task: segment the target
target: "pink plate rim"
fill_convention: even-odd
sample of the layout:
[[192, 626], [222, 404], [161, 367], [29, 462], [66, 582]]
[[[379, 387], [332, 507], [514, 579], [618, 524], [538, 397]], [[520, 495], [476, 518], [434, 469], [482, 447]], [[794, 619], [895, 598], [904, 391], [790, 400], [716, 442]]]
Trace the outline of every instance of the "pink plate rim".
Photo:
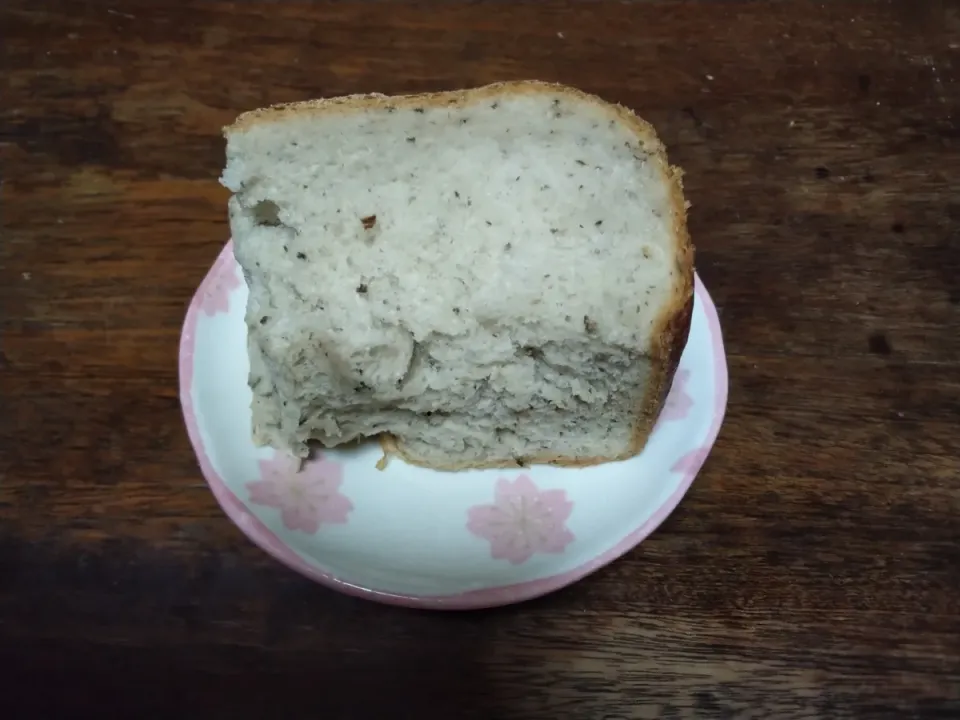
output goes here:
[[[403, 607], [443, 610], [465, 610], [489, 608], [527, 601], [558, 590], [575, 582], [612, 562], [639, 544], [667, 518], [687, 492], [708, 453], [702, 453], [694, 468], [686, 472], [678, 487], [648, 519], [611, 548], [573, 569], [547, 577], [513, 584], [468, 591], [449, 595], [427, 596], [398, 594], [355, 585], [316, 568], [301, 557], [258, 519], [229, 488], [213, 467], [202, 442], [192, 397], [193, 366], [196, 328], [201, 311], [200, 304], [208, 285], [227, 261], [232, 260], [232, 241], [228, 241], [191, 300], [182, 330], [179, 352], [179, 377], [181, 405], [189, 437], [198, 459], [201, 470], [216, 499], [229, 518], [260, 548], [291, 569], [327, 587], [349, 595]], [[728, 389], [727, 367], [718, 315], [714, 304], [699, 277], [695, 275], [695, 292], [707, 318], [714, 358], [714, 415], [708, 435], [701, 448], [711, 449], [719, 432], [726, 408]]]

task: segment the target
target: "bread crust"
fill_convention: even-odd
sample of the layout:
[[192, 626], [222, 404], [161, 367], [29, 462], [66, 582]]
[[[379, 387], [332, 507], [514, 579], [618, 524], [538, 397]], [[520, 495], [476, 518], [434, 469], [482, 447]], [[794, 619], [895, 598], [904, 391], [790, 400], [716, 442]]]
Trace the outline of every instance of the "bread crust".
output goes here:
[[687, 227], [687, 203], [683, 195], [682, 170], [669, 165], [665, 149], [652, 126], [629, 109], [567, 86], [537, 81], [514, 81], [497, 83], [471, 89], [401, 96], [377, 94], [355, 95], [277, 105], [244, 113], [231, 125], [224, 128], [224, 136], [245, 131], [254, 126], [286, 119], [292, 116], [354, 112], [388, 107], [401, 108], [467, 106], [495, 97], [510, 95], [553, 94], [592, 104], [606, 111], [611, 118], [627, 126], [641, 142], [658, 168], [669, 191], [672, 210], [675, 267], [673, 293], [655, 322], [650, 352], [651, 372], [647, 391], [637, 408], [636, 419], [630, 443], [621, 453], [611, 456], [581, 457], [545, 454], [518, 459], [513, 457], [484, 462], [469, 461], [442, 463], [427, 462], [409, 453], [398, 438], [388, 434], [379, 436], [385, 455], [397, 455], [408, 463], [437, 470], [454, 471], [469, 469], [515, 468], [538, 464], [549, 464], [567, 467], [585, 467], [629, 458], [639, 454], [646, 445], [665, 402], [689, 334], [694, 298], [694, 249]]

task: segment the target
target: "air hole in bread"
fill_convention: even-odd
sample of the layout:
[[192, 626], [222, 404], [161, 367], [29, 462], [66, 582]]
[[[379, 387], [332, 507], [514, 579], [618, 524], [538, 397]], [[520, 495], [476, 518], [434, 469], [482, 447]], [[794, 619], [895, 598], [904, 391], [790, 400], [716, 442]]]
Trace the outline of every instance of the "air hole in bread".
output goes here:
[[254, 222], [259, 226], [278, 227], [282, 225], [279, 216], [280, 208], [275, 202], [268, 200], [260, 200], [252, 209], [252, 214]]

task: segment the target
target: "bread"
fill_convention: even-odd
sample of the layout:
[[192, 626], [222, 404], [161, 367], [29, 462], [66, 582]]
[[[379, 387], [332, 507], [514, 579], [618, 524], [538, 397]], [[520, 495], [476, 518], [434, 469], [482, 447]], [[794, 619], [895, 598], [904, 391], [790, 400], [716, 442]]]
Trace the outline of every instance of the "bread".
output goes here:
[[229, 213], [235, 253], [249, 288], [247, 322], [254, 440], [305, 457], [311, 440], [328, 447], [375, 435], [410, 463], [447, 470], [533, 464], [586, 465], [626, 458], [642, 450], [664, 401], [688, 334], [693, 298], [693, 259], [679, 170], [671, 168], [653, 128], [627, 110], [571, 88], [536, 82], [515, 82], [462, 91], [400, 97], [365, 95], [289, 104], [245, 113], [226, 129], [227, 163], [221, 181], [230, 190]]

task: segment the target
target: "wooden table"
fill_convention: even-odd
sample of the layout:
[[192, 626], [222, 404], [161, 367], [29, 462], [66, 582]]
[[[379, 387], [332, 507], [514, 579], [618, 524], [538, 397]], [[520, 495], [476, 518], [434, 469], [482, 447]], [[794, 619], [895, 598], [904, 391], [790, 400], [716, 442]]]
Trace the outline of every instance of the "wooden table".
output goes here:
[[[313, 718], [868, 718], [960, 718], [960, 5], [946, 2], [462, 2], [218, 3], [196, 0], [90, 2], [7, 0], [0, 9], [2, 76], [2, 344], [0, 348], [0, 667], [5, 667], [4, 707], [38, 718], [59, 709], [114, 708], [146, 717], [266, 717], [310, 710]], [[718, 304], [729, 354], [730, 402], [718, 443], [688, 497], [659, 531], [627, 556], [571, 588], [521, 606], [459, 615], [406, 611], [340, 596], [291, 573], [253, 546], [223, 515], [201, 477], [185, 433], [178, 403], [176, 347], [187, 301], [227, 237], [220, 128], [243, 110], [276, 102], [365, 91], [423, 91], [529, 77], [563, 81], [633, 107], [655, 124], [686, 177], [699, 272]]]

